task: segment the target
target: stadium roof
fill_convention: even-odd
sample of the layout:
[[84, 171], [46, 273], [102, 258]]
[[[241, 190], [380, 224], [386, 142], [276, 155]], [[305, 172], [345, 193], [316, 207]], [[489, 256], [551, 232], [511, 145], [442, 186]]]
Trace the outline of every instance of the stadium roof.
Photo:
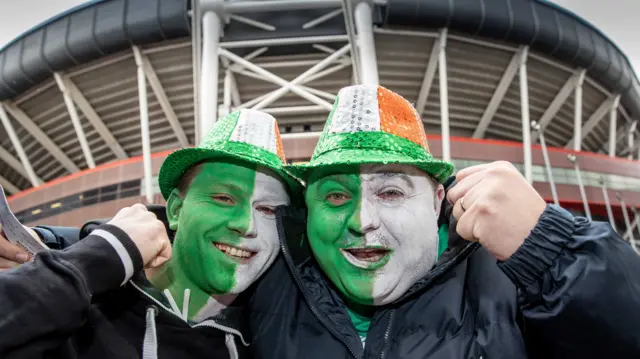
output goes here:
[[[613, 92], [623, 94], [622, 103], [632, 117], [640, 116], [640, 88], [638, 80], [625, 54], [593, 25], [569, 11], [548, 1], [538, 0], [433, 0], [429, 1], [411, 0], [378, 1], [378, 26], [407, 26], [433, 28], [448, 27], [450, 31], [531, 46], [536, 51], [550, 56], [570, 65], [587, 69], [589, 75]], [[80, 64], [124, 50], [133, 44], [142, 45], [187, 36], [190, 32], [189, 12], [190, 2], [183, 0], [151, 0], [147, 1], [119, 0], [97, 0], [79, 6], [57, 16], [23, 34], [0, 51], [0, 100], [9, 99], [52, 76], [53, 72], [66, 70]], [[244, 14], [250, 18], [258, 20], [268, 18], [279, 23], [278, 31], [260, 33], [258, 38], [310, 36], [309, 32], [296, 27], [287, 29], [286, 23], [289, 18], [300, 15], [308, 10], [300, 10], [294, 13], [282, 10], [277, 17], [266, 13]], [[256, 31], [244, 25], [226, 28], [223, 41], [236, 41], [244, 39], [256, 40]], [[333, 22], [334, 29], [322, 27], [323, 35], [344, 33], [344, 23]], [[332, 1], [314, 0], [328, 5], [340, 6], [341, 0]]]

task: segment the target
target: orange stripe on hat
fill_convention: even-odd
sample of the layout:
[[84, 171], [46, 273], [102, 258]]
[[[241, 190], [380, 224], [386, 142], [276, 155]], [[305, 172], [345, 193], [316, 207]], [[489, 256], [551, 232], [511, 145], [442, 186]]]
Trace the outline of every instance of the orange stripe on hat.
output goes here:
[[427, 140], [423, 124], [416, 110], [409, 102], [399, 95], [379, 85], [377, 93], [378, 105], [381, 131], [407, 139], [419, 145], [429, 151]]
[[286, 160], [283, 148], [283, 145], [277, 122], [274, 121], [274, 131], [276, 139], [276, 154], [280, 157], [284, 164], [285, 162], [286, 164]]

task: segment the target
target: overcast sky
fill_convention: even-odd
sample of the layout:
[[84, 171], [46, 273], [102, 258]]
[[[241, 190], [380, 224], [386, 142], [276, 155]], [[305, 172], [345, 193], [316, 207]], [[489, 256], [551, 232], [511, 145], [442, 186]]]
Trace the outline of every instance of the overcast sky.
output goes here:
[[[610, 38], [620, 46], [630, 59], [636, 69], [640, 69], [640, 38], [637, 34], [640, 30], [640, 23], [637, 18], [640, 13], [640, 0], [555, 0], [555, 2], [571, 10], [596, 26]], [[0, 0], [0, 48], [28, 29], [57, 14], [84, 2], [76, 0]]]

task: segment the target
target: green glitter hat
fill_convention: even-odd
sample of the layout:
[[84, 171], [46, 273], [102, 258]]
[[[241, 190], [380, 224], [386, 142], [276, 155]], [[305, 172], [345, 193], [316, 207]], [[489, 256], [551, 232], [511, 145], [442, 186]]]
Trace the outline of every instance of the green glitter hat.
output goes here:
[[305, 164], [290, 166], [292, 172], [306, 180], [310, 170], [322, 167], [369, 164], [405, 164], [412, 165], [428, 173], [441, 183], [450, 176], [454, 168], [451, 163], [435, 159], [430, 153], [423, 125], [419, 115], [413, 106], [401, 96], [381, 86], [357, 85], [341, 89], [321, 135], [310, 162]]
[[217, 121], [204, 139], [197, 147], [181, 149], [170, 154], [163, 163], [159, 175], [159, 186], [163, 196], [166, 200], [189, 168], [201, 162], [219, 158], [232, 158], [263, 166], [272, 170], [282, 177], [294, 193], [302, 188], [302, 183], [285, 168], [286, 161], [276, 119], [270, 115], [260, 111], [249, 109], [243, 109], [232, 113]]

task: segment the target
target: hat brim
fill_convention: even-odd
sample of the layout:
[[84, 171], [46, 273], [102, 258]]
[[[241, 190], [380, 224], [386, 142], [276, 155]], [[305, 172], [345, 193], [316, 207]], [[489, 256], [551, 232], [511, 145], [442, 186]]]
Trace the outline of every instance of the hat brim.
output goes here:
[[314, 159], [310, 163], [287, 166], [287, 169], [297, 177], [307, 181], [312, 171], [320, 168], [327, 169], [331, 167], [376, 164], [404, 164], [413, 166], [425, 172], [434, 178], [440, 183], [444, 183], [454, 171], [454, 167], [451, 163], [436, 159], [430, 156], [426, 159], [416, 159], [400, 153], [394, 152], [386, 152], [382, 153], [379, 151], [363, 149], [335, 149], [320, 156]]
[[220, 159], [234, 159], [265, 167], [273, 171], [281, 177], [288, 186], [293, 196], [302, 190], [302, 186], [301, 181], [297, 178], [283, 165], [279, 165], [275, 163], [273, 158], [278, 156], [268, 151], [239, 142], [230, 142], [225, 145], [225, 149], [186, 148], [175, 151], [168, 156], [163, 163], [158, 177], [159, 185], [163, 197], [167, 200], [172, 191], [176, 188], [179, 182], [186, 172], [192, 167], [200, 163]]

